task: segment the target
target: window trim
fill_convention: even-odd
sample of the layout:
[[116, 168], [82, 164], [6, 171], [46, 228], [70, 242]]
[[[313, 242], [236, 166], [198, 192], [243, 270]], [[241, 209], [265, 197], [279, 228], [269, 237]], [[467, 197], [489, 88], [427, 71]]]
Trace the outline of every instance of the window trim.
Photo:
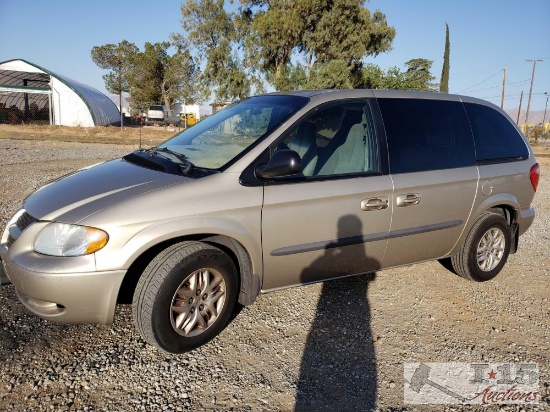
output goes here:
[[[270, 144], [268, 148], [249, 165], [242, 173], [240, 177], [240, 183], [244, 186], [266, 186], [326, 181], [389, 175], [388, 159], [388, 149], [380, 111], [376, 97], [359, 97], [357, 98], [345, 98], [319, 104], [307, 112], [286, 129], [277, 139]], [[316, 113], [331, 107], [341, 106], [348, 104], [365, 104], [369, 105], [372, 117], [375, 135], [378, 145], [378, 155], [379, 171], [371, 172], [359, 172], [330, 175], [304, 176], [288, 176], [266, 180], [260, 179], [255, 175], [255, 169], [258, 165], [267, 163], [271, 158], [276, 147], [293, 132]]]
[[507, 163], [523, 161], [529, 159], [529, 155], [525, 155], [521, 156], [515, 156], [499, 158], [476, 160], [476, 165], [478, 166]]

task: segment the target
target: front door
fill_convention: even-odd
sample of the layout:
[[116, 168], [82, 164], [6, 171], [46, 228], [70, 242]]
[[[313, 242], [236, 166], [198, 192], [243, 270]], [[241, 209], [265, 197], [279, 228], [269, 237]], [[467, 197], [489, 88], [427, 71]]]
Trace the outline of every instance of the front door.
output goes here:
[[302, 159], [304, 174], [301, 178], [290, 178], [265, 186], [262, 216], [262, 242], [264, 262], [263, 290], [267, 290], [373, 271], [379, 268], [387, 246], [392, 210], [391, 203], [392, 181], [380, 159], [378, 141], [368, 101], [364, 100], [333, 105], [317, 111], [305, 119], [285, 136], [277, 148], [289, 148], [298, 152]]

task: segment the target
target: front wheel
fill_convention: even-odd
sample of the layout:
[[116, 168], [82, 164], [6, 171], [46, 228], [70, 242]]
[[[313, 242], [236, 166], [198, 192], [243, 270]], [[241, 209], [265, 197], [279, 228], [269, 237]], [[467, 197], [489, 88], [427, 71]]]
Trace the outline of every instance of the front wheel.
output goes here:
[[511, 233], [509, 224], [504, 217], [498, 214], [489, 212], [485, 212], [476, 222], [472, 228], [458, 254], [451, 258], [452, 267], [457, 274], [470, 280], [481, 282], [493, 279], [502, 269], [507, 260], [510, 251], [511, 239]]
[[216, 247], [200, 242], [182, 242], [167, 248], [154, 258], [145, 270], [136, 287], [133, 300], [134, 321], [144, 340], [170, 353], [181, 353], [191, 350], [208, 342], [223, 330], [233, 310], [238, 294], [238, 276], [233, 262], [230, 257]]

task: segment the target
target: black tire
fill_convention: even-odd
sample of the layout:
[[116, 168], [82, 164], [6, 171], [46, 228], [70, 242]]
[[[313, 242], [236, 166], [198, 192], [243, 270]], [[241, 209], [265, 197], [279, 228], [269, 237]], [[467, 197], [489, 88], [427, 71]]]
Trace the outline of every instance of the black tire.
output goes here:
[[[238, 275], [234, 264], [230, 257], [216, 247], [200, 242], [182, 242], [166, 248], [154, 258], [146, 268], [136, 287], [133, 299], [133, 313], [136, 326], [145, 341], [169, 353], [182, 353], [191, 350], [208, 342], [221, 332], [229, 320], [238, 297]], [[206, 293], [200, 289], [204, 276], [212, 281], [208, 289], [218, 281], [221, 283]], [[183, 312], [190, 310], [184, 314], [172, 309], [177, 306]], [[194, 324], [190, 318], [193, 317], [201, 319]], [[191, 328], [192, 330], [186, 331], [181, 322]], [[192, 304], [188, 299], [194, 300]]]
[[[511, 236], [510, 227], [506, 219], [499, 214], [489, 212], [485, 212], [476, 222], [471, 229], [467, 237], [458, 254], [451, 258], [452, 266], [456, 274], [470, 280], [480, 282], [491, 280], [501, 271], [507, 260], [510, 251], [511, 241]], [[478, 262], [478, 246], [482, 247], [482, 238], [490, 231], [499, 235], [501, 240], [499, 247], [502, 248], [502, 255], [497, 259], [491, 260], [495, 264], [483, 269]], [[500, 246], [503, 241], [504, 247]], [[495, 248], [491, 247], [492, 250], [498, 250]]]

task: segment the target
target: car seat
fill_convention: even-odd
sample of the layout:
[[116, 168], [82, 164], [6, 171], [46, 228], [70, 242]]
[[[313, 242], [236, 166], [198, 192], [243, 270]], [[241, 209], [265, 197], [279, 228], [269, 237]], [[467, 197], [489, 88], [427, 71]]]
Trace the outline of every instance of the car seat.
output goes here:
[[309, 122], [306, 122], [299, 126], [297, 130], [296, 135], [288, 144], [288, 148], [297, 152], [300, 156], [302, 160], [303, 175], [308, 176], [312, 176], [314, 173], [318, 158], [318, 151], [316, 141], [316, 128], [314, 124]]
[[364, 171], [365, 163], [365, 126], [363, 121], [352, 126], [349, 131], [344, 143], [335, 149], [326, 162], [321, 168], [318, 173], [320, 175], [331, 175]]

